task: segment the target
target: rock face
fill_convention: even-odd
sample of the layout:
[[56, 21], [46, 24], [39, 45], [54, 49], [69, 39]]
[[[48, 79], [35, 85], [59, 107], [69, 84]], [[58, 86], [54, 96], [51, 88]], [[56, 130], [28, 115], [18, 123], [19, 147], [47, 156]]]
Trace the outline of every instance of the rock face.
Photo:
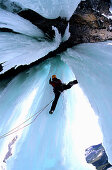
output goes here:
[[8, 151], [5, 156], [3, 162], [6, 163], [7, 159], [10, 159], [8, 158], [12, 156], [12, 144], [13, 146], [17, 139], [17, 136], [15, 136], [12, 141], [8, 144]]
[[107, 16], [111, 15], [109, 11], [110, 3], [110, 1], [108, 0], [99, 0], [95, 1], [89, 0], [87, 1], [82, 1], [79, 5], [76, 11], [70, 20], [70, 30], [72, 38], [72, 41], [76, 39], [82, 43], [91, 42], [96, 42], [103, 41], [107, 40], [112, 39], [112, 34], [111, 29], [110, 29], [112, 25], [112, 21], [105, 16]]
[[112, 167], [110, 163], [108, 162], [108, 158], [104, 148], [102, 145], [103, 144], [97, 144], [99, 145], [95, 145], [90, 147], [85, 150], [85, 155], [87, 163], [89, 163], [96, 167], [97, 170], [108, 170], [106, 169]]

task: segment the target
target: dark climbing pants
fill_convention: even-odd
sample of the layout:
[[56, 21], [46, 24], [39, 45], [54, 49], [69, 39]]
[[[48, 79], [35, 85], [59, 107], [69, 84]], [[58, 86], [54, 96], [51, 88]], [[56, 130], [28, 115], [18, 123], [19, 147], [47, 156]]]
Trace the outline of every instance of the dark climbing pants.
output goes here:
[[49, 111], [54, 111], [56, 107], [57, 103], [61, 93], [62, 92], [65, 90], [70, 89], [73, 85], [78, 83], [77, 80], [73, 80], [75, 81], [72, 81], [67, 84], [63, 84], [62, 89], [61, 91], [56, 90], [54, 89], [55, 96], [54, 100], [52, 104], [51, 110]]
[[53, 100], [52, 106], [50, 111], [54, 111], [56, 106], [61, 93], [60, 92], [56, 92], [55, 95], [54, 102]]

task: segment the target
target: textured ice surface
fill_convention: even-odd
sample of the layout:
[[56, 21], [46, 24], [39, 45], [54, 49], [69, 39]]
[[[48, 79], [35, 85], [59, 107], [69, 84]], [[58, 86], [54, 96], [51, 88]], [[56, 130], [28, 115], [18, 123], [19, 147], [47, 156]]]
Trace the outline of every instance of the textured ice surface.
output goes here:
[[25, 35], [10, 33], [4, 32], [0, 32], [0, 63], [2, 63], [3, 69], [0, 73], [1, 74], [5, 72], [13, 67], [17, 67], [21, 65], [29, 64], [43, 57], [49, 53], [51, 51], [55, 50], [59, 45], [61, 41], [61, 36], [58, 32], [56, 28], [52, 28], [55, 30], [55, 37], [53, 41], [49, 41], [42, 39], [44, 40], [39, 41], [39, 40]]
[[62, 38], [62, 40], [63, 42], [68, 40], [70, 36], [69, 27], [69, 23], [68, 25]]
[[[8, 170], [18, 170], [22, 169], [33, 170], [37, 169], [41, 170], [75, 170], [73, 169], [82, 170], [91, 170], [95, 168], [91, 165], [87, 164], [85, 158], [85, 149], [90, 146], [102, 142], [100, 129], [97, 125], [97, 118], [94, 113], [87, 99], [82, 91], [79, 86], [80, 85], [76, 85], [70, 89], [66, 91], [61, 95], [59, 100], [55, 111], [53, 115], [50, 115], [49, 112], [51, 104], [44, 110], [34, 123], [25, 129], [23, 129], [20, 131], [0, 140], [0, 166], [2, 166]], [[33, 68], [26, 72], [24, 72], [15, 77], [10, 83], [6, 85], [0, 94], [0, 134], [4, 134], [24, 121], [24, 120], [38, 111], [51, 101], [54, 97], [53, 93], [52, 88], [49, 84], [49, 79], [52, 74], [56, 74], [62, 81], [66, 83], [76, 78], [75, 76], [68, 66], [61, 61], [59, 57], [58, 58], [50, 60], [42, 65]], [[7, 148], [16, 135], [18, 137], [16, 141], [13, 145], [12, 155], [7, 159], [5, 164], [3, 161], [7, 153]]]
[[33, 37], [38, 38], [38, 37], [42, 37], [44, 36], [43, 32], [34, 25], [29, 21], [21, 17], [16, 14], [14, 14], [5, 10], [1, 9], [0, 10], [0, 28], [7, 28], [11, 29], [16, 32], [19, 33]]
[[18, 2], [18, 4], [24, 8], [28, 8], [33, 10], [35, 11], [46, 18], [50, 18], [51, 19], [59, 17], [59, 16], [62, 17], [69, 19], [71, 17], [75, 10], [77, 6], [81, 0], [74, 0], [76, 1], [72, 0], [20, 0], [22, 1], [18, 0], [10, 0], [13, 2]]
[[112, 42], [107, 42], [91, 44], [84, 44], [77, 46], [72, 49], [68, 49], [66, 54], [65, 52], [63, 55], [63, 59], [71, 68], [75, 74], [79, 82], [81, 87], [84, 91], [87, 96], [99, 119], [99, 123], [101, 127], [103, 135], [103, 145], [106, 150], [106, 152], [109, 157], [109, 162], [112, 163], [112, 141], [112, 137], [111, 133], [112, 127], [112, 104], [111, 106], [112, 98], [112, 80], [111, 76], [112, 72]]
[[16, 13], [21, 11], [22, 9], [18, 4], [18, 3], [11, 2], [10, 0], [0, 0], [0, 8], [4, 9], [8, 11]]
[[0, 63], [2, 63], [3, 69], [0, 73], [1, 74], [7, 71], [13, 67], [17, 67], [21, 65], [29, 64], [43, 57], [49, 53], [51, 51], [55, 50], [59, 45], [62, 40], [61, 41], [61, 36], [58, 31], [55, 27], [51, 28], [55, 31], [55, 37], [53, 41], [50, 41], [46, 39], [44, 39], [44, 33], [30, 22], [17, 15], [2, 9], [0, 9], [0, 28], [7, 28], [11, 29], [17, 33], [18, 34], [5, 32], [0, 32]]

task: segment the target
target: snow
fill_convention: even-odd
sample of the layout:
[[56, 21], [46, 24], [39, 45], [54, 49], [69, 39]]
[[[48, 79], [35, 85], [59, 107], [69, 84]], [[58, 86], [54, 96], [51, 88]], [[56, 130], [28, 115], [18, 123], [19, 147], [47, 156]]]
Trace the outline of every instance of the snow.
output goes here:
[[[106, 17], [107, 18], [112, 20], [112, 18], [111, 14], [109, 15], [102, 14], [102, 16]], [[110, 26], [111, 26], [111, 25], [110, 24]]]

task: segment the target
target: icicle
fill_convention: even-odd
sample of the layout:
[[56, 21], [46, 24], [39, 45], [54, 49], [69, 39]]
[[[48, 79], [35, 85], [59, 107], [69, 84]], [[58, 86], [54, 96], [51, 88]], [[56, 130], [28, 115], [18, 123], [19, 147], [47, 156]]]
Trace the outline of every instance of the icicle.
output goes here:
[[66, 29], [63, 37], [62, 36], [62, 40], [63, 42], [68, 40], [70, 36], [69, 27], [69, 22], [68, 25]]
[[43, 39], [43, 41], [39, 41], [31, 37], [26, 36], [24, 35], [9, 33], [0, 33], [0, 63], [2, 63], [3, 69], [0, 73], [1, 74], [5, 72], [13, 67], [17, 67], [21, 65], [29, 64], [33, 62], [38, 60], [38, 59], [43, 57], [49, 53], [51, 51], [55, 50], [59, 45], [61, 41], [61, 36], [58, 31], [57, 28], [53, 27], [53, 28], [55, 31], [55, 37], [53, 41], [50, 41], [52, 42]]

